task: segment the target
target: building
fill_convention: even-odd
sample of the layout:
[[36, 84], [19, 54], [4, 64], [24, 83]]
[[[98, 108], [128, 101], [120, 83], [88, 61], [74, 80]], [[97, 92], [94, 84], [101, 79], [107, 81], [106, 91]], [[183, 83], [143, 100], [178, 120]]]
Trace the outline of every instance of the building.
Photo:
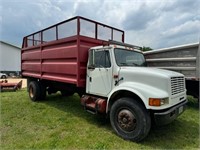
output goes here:
[[5, 73], [9, 75], [12, 74], [19, 75], [19, 74], [21, 71], [21, 49], [18, 47], [9, 43], [2, 41], [0, 41], [0, 72], [1, 72]]

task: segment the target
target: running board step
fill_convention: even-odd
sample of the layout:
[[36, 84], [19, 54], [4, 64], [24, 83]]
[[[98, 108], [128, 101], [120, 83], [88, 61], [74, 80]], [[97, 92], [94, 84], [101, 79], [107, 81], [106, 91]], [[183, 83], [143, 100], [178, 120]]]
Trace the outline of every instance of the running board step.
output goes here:
[[88, 109], [86, 111], [92, 114], [97, 114], [97, 113]]

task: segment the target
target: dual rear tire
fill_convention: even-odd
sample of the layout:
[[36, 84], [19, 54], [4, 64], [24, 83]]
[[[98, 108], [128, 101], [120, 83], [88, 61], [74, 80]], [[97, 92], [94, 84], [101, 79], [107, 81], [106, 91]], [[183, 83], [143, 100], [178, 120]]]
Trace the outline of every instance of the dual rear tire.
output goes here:
[[[56, 93], [57, 91], [58, 90], [53, 88], [49, 88], [47, 89], [47, 88], [43, 82], [37, 81], [30, 81], [28, 85], [28, 90], [29, 96], [32, 101], [35, 101], [44, 100], [46, 97], [47, 90], [48, 91], [48, 94]], [[74, 91], [70, 90], [61, 90], [62, 97], [63, 96], [72, 96], [74, 93]]]
[[29, 96], [32, 101], [37, 101], [42, 100], [46, 98], [46, 87], [44, 85], [37, 81], [32, 81], [29, 83], [28, 90]]

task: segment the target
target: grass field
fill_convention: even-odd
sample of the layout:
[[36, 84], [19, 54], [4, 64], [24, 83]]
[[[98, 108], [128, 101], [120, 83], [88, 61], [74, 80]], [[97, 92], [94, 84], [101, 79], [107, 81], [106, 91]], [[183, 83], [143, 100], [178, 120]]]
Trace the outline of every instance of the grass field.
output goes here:
[[80, 104], [79, 98], [76, 94], [70, 97], [61, 97], [59, 94], [50, 96], [45, 101], [37, 102], [31, 102], [25, 89], [15, 92], [8, 92], [0, 93], [1, 109], [1, 123], [0, 127], [1, 133], [1, 149], [199, 149], [199, 107], [197, 101], [190, 97], [189, 98], [188, 108], [179, 118], [169, 125], [161, 127], [153, 127], [145, 140], [140, 143], [135, 143], [130, 141], [126, 141], [117, 136], [112, 129], [110, 123], [99, 117], [85, 112]]

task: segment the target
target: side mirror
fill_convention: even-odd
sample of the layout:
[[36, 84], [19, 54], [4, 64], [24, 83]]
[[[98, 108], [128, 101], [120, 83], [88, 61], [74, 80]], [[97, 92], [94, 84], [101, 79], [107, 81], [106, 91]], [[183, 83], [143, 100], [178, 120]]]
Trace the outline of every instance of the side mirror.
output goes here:
[[89, 67], [88, 65], [88, 69], [94, 70], [95, 68], [95, 66], [94, 65], [90, 65]]

